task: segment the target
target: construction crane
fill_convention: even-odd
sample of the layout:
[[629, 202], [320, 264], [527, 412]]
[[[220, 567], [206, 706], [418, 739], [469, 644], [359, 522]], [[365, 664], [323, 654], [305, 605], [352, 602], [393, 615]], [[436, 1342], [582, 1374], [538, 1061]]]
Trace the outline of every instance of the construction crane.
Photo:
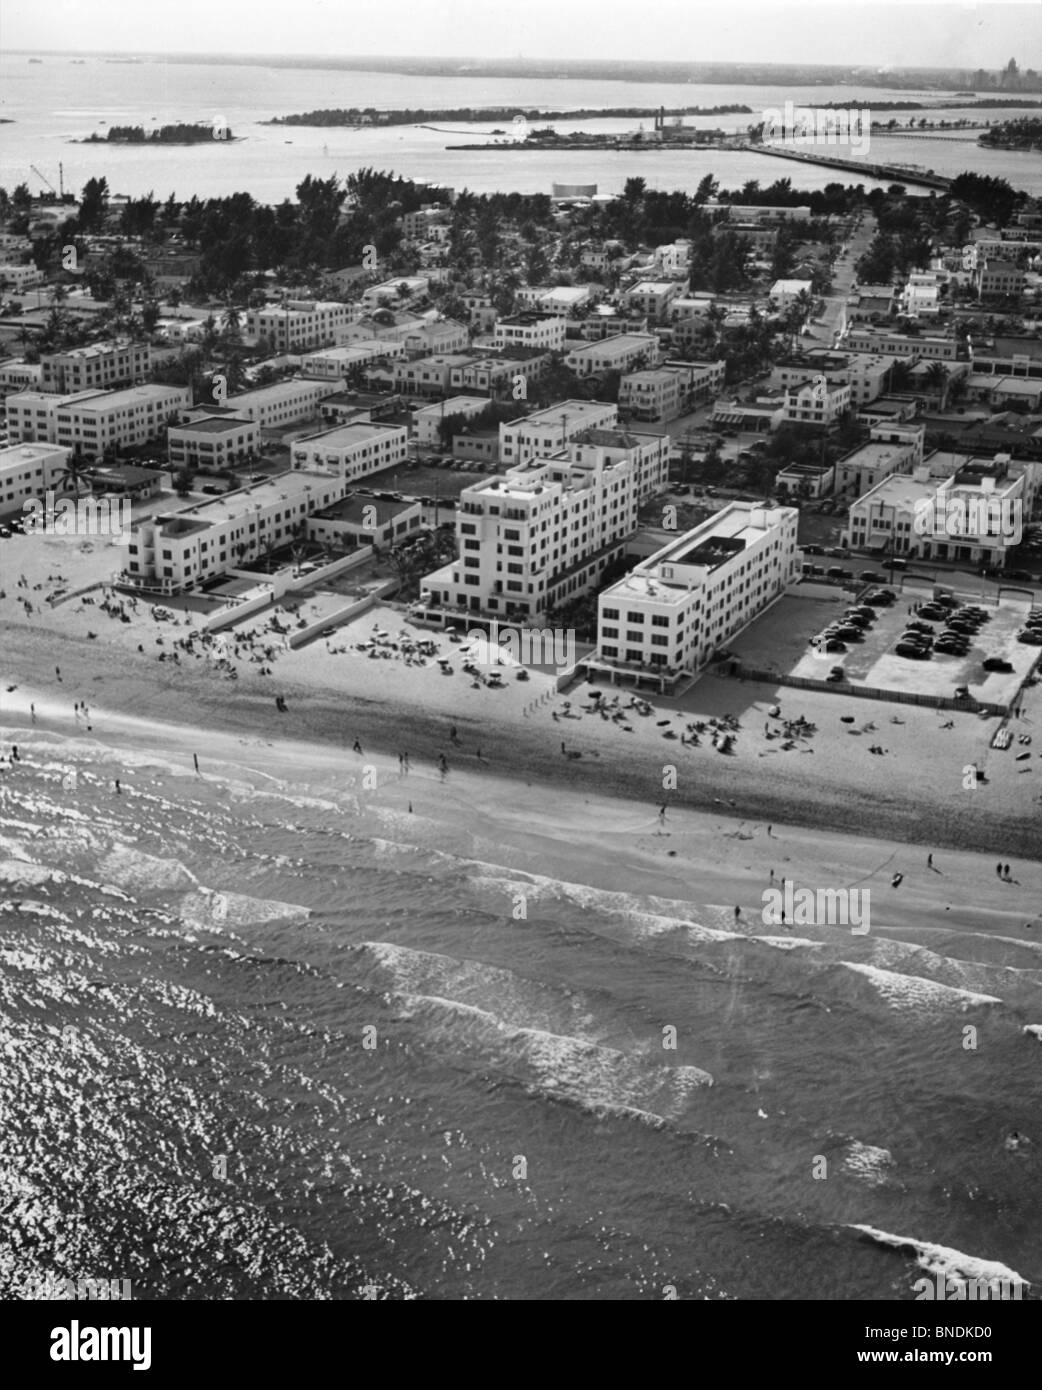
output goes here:
[[30, 168], [36, 175], [50, 190], [55, 195], [63, 199], [64, 197], [63, 174], [63, 166], [59, 163], [59, 189], [55, 189], [53, 184], [46, 177], [35, 165], [30, 164]]

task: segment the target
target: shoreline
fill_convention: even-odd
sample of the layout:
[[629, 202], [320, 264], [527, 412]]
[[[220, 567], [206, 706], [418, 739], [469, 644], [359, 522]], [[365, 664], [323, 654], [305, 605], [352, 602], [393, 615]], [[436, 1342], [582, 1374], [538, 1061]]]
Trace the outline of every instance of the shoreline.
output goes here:
[[[351, 766], [353, 741], [391, 757], [404, 747], [414, 762], [435, 766], [443, 753], [453, 773], [505, 778], [516, 786], [573, 792], [656, 808], [661, 804], [734, 820], [756, 820], [807, 831], [836, 832], [865, 839], [1042, 861], [1038, 816], [1018, 817], [1015, 806], [973, 805], [980, 792], [957, 794], [950, 804], [935, 804], [923, 777], [910, 767], [903, 786], [871, 759], [860, 767], [864, 777], [877, 776], [876, 784], [832, 780], [824, 759], [748, 757], [753, 733], [739, 735], [737, 756], [659, 743], [658, 718], [689, 714], [661, 701], [628, 739], [612, 724], [566, 712], [548, 724], [563, 702], [561, 697], [530, 718], [521, 716], [519, 699], [539, 695], [538, 679], [499, 692], [460, 690], [460, 677], [444, 678], [429, 668], [411, 678], [420, 685], [422, 701], [406, 689], [399, 699], [388, 693], [388, 676], [405, 674], [361, 659], [340, 668], [348, 680], [337, 690], [324, 670], [277, 669], [274, 679], [255, 676], [247, 670], [234, 682], [223, 681], [208, 665], [158, 664], [152, 656], [124, 648], [99, 661], [106, 646], [61, 632], [5, 626], [3, 686], [15, 685], [22, 694], [0, 699], [5, 720], [28, 689], [51, 701], [86, 700], [114, 714], [180, 725], [190, 707], [201, 757], [212, 736], [230, 735], [259, 740], [294, 740], [335, 749]], [[712, 696], [717, 708], [783, 703], [791, 714], [796, 692], [720, 678], [705, 678], [694, 689], [696, 696]], [[838, 736], [828, 733], [804, 751], [829, 756], [843, 778], [857, 771]], [[878, 704], [822, 694], [836, 714], [860, 711], [869, 719], [881, 715]], [[925, 730], [934, 728], [932, 712], [903, 707], [915, 753]], [[955, 786], [967, 756], [954, 747], [943, 768]], [[676, 767], [676, 789], [663, 791], [664, 768]], [[561, 756], [562, 742], [582, 754], [577, 760]], [[964, 735], [991, 733], [981, 725], [973, 729], [967, 718]], [[287, 714], [275, 710], [276, 694], [287, 700]], [[138, 620], [125, 633], [142, 636]], [[577, 701], [583, 686], [562, 697]], [[458, 745], [449, 740], [453, 724], [458, 728]], [[313, 666], [324, 659], [311, 645]], [[62, 684], [51, 674], [60, 665]]]
[[[401, 848], [447, 856], [480, 873], [493, 900], [506, 902], [532, 878], [534, 891], [562, 892], [580, 902], [589, 890], [618, 895], [633, 910], [635, 896], [652, 900], [640, 909], [671, 918], [689, 902], [698, 904], [691, 917], [706, 927], [742, 936], [785, 933], [763, 924], [763, 890], [783, 883], [871, 886], [873, 932], [920, 942], [924, 934], [972, 931], [1042, 950], [1042, 917], [1037, 910], [1039, 874], [1016, 867], [1014, 881], [995, 892], [989, 879], [994, 867], [985, 854], [934, 852], [939, 863], [931, 869], [921, 848], [904, 842], [775, 822], [738, 820], [730, 809], [672, 805], [664, 825], [653, 806], [586, 786], [553, 788], [536, 781], [519, 782], [508, 769], [470, 762], [452, 766], [446, 779], [418, 760], [404, 777], [385, 752], [330, 759], [328, 742], [301, 737], [298, 730], [199, 728], [179, 720], [162, 720], [92, 705], [90, 731], [54, 694], [23, 688], [5, 693], [3, 719], [6, 732], [24, 731], [24, 742], [71, 739], [98, 749], [93, 771], [109, 752], [120, 765], [124, 799], [152, 791], [168, 777], [194, 782], [192, 755], [198, 749], [201, 780], [221, 798], [305, 796], [305, 805], [324, 793], [356, 801], [355, 814], [369, 833]], [[795, 942], [836, 928], [799, 928], [789, 938]], [[377, 786], [368, 791], [361, 774], [375, 770]], [[898, 868], [905, 877], [898, 890], [890, 882]], [[35, 723], [29, 717], [29, 701], [38, 702]]]

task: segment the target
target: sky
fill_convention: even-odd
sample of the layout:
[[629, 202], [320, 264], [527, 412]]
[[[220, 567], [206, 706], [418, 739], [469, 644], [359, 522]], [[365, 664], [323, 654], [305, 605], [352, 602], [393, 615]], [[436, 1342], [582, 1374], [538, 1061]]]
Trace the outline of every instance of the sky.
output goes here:
[[4, 0], [0, 10], [0, 51], [89, 51], [93, 52], [324, 55], [337, 56], [396, 54], [447, 57], [606, 59], [828, 63], [882, 67], [1001, 67], [1014, 56], [1021, 67], [1042, 68], [1042, 0], [842, 0], [829, 4], [791, 3], [787, 0], [643, 0], [637, 8], [619, 0], [373, 0], [164, 0]]

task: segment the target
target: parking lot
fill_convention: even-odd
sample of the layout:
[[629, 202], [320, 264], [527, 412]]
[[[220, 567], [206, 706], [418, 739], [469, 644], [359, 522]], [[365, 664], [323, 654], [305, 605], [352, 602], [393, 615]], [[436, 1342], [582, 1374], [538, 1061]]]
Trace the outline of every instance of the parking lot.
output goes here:
[[[894, 649], [908, 622], [915, 620], [909, 608], [927, 597], [931, 589], [908, 589], [888, 608], [877, 609], [878, 616], [861, 641], [847, 641], [845, 651], [829, 653], [812, 648], [809, 641], [837, 619], [855, 599], [853, 589], [829, 589], [816, 585], [803, 585], [798, 593], [786, 595], [727, 648], [751, 667], [803, 678], [825, 679], [833, 667], [841, 667], [848, 684], [951, 698], [957, 686], [967, 686], [974, 697], [986, 702], [1007, 703], [1041, 653], [1042, 648], [1021, 644], [1016, 638], [1031, 607], [1026, 599], [1005, 597], [997, 607], [993, 601], [985, 605], [991, 616], [971, 641], [966, 655], [933, 654], [927, 661], [898, 656]], [[1000, 657], [1012, 663], [1013, 673], [985, 672], [981, 664], [986, 657]], [[979, 595], [965, 597], [967, 602], [979, 602]], [[942, 623], [933, 624], [939, 634]]]

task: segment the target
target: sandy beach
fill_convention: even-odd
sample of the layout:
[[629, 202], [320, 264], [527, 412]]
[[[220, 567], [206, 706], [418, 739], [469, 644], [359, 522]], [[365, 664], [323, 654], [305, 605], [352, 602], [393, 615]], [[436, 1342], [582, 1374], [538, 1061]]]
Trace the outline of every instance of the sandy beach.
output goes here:
[[[535, 672], [524, 682], [508, 667], [498, 691], [463, 674], [460, 653], [443, 635], [408, 626], [402, 610], [378, 607], [332, 637], [290, 652], [262, 614], [246, 623], [273, 658], [241, 652], [234, 681], [206, 655], [190, 655], [174, 647], [199, 629], [199, 617], [177, 610], [172, 621], [158, 622], [143, 601], [126, 624], [100, 610], [102, 591], [52, 607], [45, 600], [61, 586], [76, 589], [112, 575], [118, 552], [108, 547], [81, 552], [63, 538], [18, 538], [3, 543], [2, 682], [5, 720], [12, 723], [51, 700], [68, 728], [74, 701], [86, 700], [94, 710], [193, 729], [193, 752], [208, 758], [220, 733], [246, 739], [268, 758], [273, 740], [323, 747], [326, 768], [352, 771], [356, 738], [367, 754], [409, 752], [412, 766], [436, 772], [440, 756], [447, 758], [451, 786], [468, 773], [482, 801], [490, 800], [491, 778], [509, 783], [508, 802], [519, 805], [530, 790], [543, 819], [562, 791], [631, 803], [629, 820], [654, 819], [659, 805], [709, 812], [713, 818], [839, 832], [854, 850], [862, 841], [921, 846], [924, 854], [944, 848], [979, 852], [994, 859], [1042, 858], [1038, 753], [1018, 762], [1019, 745], [1000, 753], [989, 748], [996, 720], [704, 676], [679, 700], [658, 699], [650, 717], [629, 712], [612, 721], [591, 710], [588, 685], [557, 695], [548, 676]], [[454, 670], [444, 676], [433, 658], [423, 666], [355, 651], [376, 630], [434, 639]], [[698, 747], [680, 742], [694, 722], [734, 717], [742, 726], [730, 754], [719, 754], [704, 731]], [[818, 731], [786, 750], [767, 711], [777, 703], [786, 719], [805, 717]], [[1038, 687], [1029, 690], [1015, 732], [1031, 733], [1042, 704]], [[969, 788], [966, 768], [983, 767], [987, 780]], [[94, 732], [120, 737], [113, 723], [107, 732], [99, 714]], [[631, 692], [603, 690], [625, 707]], [[286, 700], [287, 713], [276, 710], [276, 695]], [[880, 862], [875, 844], [864, 862]]]

